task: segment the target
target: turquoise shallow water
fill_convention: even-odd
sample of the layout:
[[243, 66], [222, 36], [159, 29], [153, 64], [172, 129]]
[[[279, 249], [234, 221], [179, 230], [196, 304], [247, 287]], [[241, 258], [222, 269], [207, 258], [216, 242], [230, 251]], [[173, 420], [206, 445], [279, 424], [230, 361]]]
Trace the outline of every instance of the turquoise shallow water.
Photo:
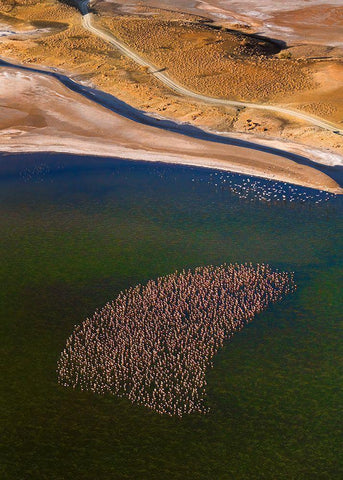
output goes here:
[[[242, 199], [228, 190], [223, 180], [209, 170], [87, 157], [41, 154], [37, 155], [0, 156], [1, 247], [1, 332], [4, 372], [1, 394], [4, 454], [1, 479], [18, 479], [335, 479], [341, 478], [341, 406], [342, 310], [342, 199], [336, 198], [324, 203], [289, 201], [273, 203]], [[202, 265], [245, 261], [262, 262], [294, 272], [298, 286], [297, 292], [260, 315], [228, 344], [215, 359], [215, 368], [208, 373], [208, 404], [212, 411], [206, 416], [191, 416], [180, 419], [162, 417], [122, 399], [98, 396], [59, 388], [56, 379], [56, 362], [73, 327], [125, 288], [180, 269]], [[242, 177], [225, 174], [224, 180], [241, 182]], [[299, 193], [314, 194], [304, 189], [298, 189]], [[267, 188], [270, 182], [259, 181]]]

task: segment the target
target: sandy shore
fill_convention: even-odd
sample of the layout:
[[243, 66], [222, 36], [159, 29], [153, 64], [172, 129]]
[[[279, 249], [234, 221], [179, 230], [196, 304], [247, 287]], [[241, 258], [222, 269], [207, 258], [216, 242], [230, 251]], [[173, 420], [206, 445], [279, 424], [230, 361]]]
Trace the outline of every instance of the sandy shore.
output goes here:
[[72, 92], [55, 79], [40, 74], [5, 68], [0, 68], [0, 96], [3, 100], [0, 107], [0, 152], [66, 152], [78, 154], [88, 154], [140, 160], [165, 162], [207, 167], [254, 175], [338, 193], [341, 189], [334, 180], [318, 170], [272, 154], [235, 146], [219, 144], [192, 138], [138, 123], [109, 111], [76, 93]]

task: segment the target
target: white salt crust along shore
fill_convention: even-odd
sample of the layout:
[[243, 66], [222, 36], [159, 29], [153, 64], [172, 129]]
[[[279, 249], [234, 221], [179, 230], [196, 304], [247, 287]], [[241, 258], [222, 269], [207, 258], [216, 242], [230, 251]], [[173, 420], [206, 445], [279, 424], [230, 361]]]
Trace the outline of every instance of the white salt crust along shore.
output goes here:
[[55, 79], [38, 73], [28, 72], [2, 67], [0, 71], [0, 96], [2, 100], [0, 108], [0, 152], [57, 152], [114, 157], [128, 159], [163, 162], [206, 167], [240, 173], [287, 182], [341, 194], [341, 190], [334, 180], [318, 170], [272, 154], [241, 147], [221, 144], [192, 138], [135, 122], [112, 112], [69, 90]]

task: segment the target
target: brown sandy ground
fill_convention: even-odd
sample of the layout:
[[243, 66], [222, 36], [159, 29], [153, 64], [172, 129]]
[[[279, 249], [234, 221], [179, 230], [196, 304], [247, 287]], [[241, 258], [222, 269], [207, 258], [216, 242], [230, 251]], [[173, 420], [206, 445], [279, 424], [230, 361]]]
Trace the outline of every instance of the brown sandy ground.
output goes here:
[[[200, 18], [180, 14], [175, 18], [174, 12], [156, 10], [146, 7], [138, 7], [136, 15], [101, 16], [98, 21], [135, 50], [150, 60], [158, 67], [167, 70], [168, 74], [193, 90], [210, 96], [257, 102], [271, 102], [279, 104], [292, 103], [292, 97], [298, 96], [297, 104], [305, 109], [307, 104], [317, 103], [316, 114], [334, 122], [342, 121], [343, 114], [343, 53], [341, 49], [329, 48], [323, 56], [323, 47], [297, 47], [278, 52], [279, 48], [269, 41], [232, 30], [214, 28], [212, 24], [206, 23]], [[318, 68], [327, 68], [328, 63], [336, 68], [336, 75], [340, 74], [341, 85], [337, 84], [336, 90], [327, 98], [327, 85], [315, 78]], [[101, 14], [101, 2], [98, 8]], [[330, 60], [337, 55], [337, 59]], [[321, 64], [326, 60], [326, 65]]]
[[238, 147], [217, 144], [191, 138], [139, 124], [117, 115], [71, 91], [54, 79], [37, 73], [29, 73], [14, 69], [9, 69], [2, 67], [0, 71], [0, 97], [4, 98], [0, 107], [0, 151], [11, 152], [24, 151], [46, 151], [95, 154], [107, 156], [203, 166], [251, 174], [268, 178], [272, 178], [339, 193], [342, 191], [333, 180], [317, 170], [274, 155]]
[[214, 29], [212, 25], [188, 20], [187, 26], [181, 21], [175, 21], [172, 14], [168, 12], [157, 17], [133, 16], [102, 17], [100, 22], [107, 26], [115, 35], [142, 55], [152, 60], [157, 67], [166, 69], [171, 76], [196, 91], [207, 95], [237, 100], [260, 101], [276, 100], [278, 96], [309, 89], [314, 86], [307, 65], [291, 59], [285, 63], [272, 54], [280, 51], [277, 46], [265, 40], [258, 40], [240, 33]]
[[[149, 0], [148, 4], [157, 7], [177, 10], [210, 17], [213, 21], [223, 25], [230, 26], [240, 24], [266, 35], [285, 40], [289, 43], [298, 41], [305, 42], [320, 43], [324, 45], [343, 45], [343, 6], [341, 0], [246, 0], [205, 0]], [[118, 5], [127, 10], [129, 5], [138, 2], [123, 0], [107, 0], [106, 4], [109, 11], [114, 5], [118, 10]]]
[[318, 43], [333, 45], [343, 44], [343, 4], [339, 5], [315, 5], [280, 13], [275, 13], [270, 20], [274, 24], [281, 27], [293, 29], [292, 35], [295, 41], [299, 39], [307, 42]]
[[[134, 14], [122, 14], [114, 18], [105, 12], [97, 16], [97, 21], [125, 40], [133, 47], [163, 68], [167, 68], [169, 74], [197, 91], [216, 96], [275, 103], [301, 109], [340, 124], [343, 117], [343, 66], [340, 49], [311, 45], [298, 45], [274, 55], [275, 46], [266, 40], [253, 38], [237, 32], [215, 29], [202, 17], [139, 6], [131, 9]], [[240, 132], [253, 134], [254, 138], [269, 139], [280, 138], [319, 148], [325, 152], [343, 154], [343, 143], [340, 136], [283, 116], [246, 109], [227, 108], [210, 106], [181, 97], [166, 88], [141, 67], [123, 57], [113, 48], [84, 30], [80, 24], [80, 15], [75, 9], [54, 0], [29, 1], [25, 0], [0, 0], [0, 5], [7, 6], [5, 13], [8, 19], [29, 24], [34, 21], [68, 23], [68, 28], [36, 38], [17, 35], [13, 37], [3, 37], [0, 42], [0, 55], [22, 62], [56, 67], [77, 78], [91, 83], [138, 108], [167, 117], [223, 132]], [[95, 7], [100, 11], [105, 2], [97, 2]]]

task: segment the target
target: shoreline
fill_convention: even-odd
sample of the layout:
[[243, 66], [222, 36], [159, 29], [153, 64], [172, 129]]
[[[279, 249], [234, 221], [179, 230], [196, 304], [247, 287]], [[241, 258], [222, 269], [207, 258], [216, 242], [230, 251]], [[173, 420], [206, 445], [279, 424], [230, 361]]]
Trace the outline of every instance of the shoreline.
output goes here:
[[[122, 102], [108, 94], [76, 83], [67, 77], [47, 70], [41, 71], [29, 67], [7, 66], [2, 62], [0, 70], [2, 77], [2, 87], [5, 100], [2, 107], [5, 111], [0, 132], [1, 138], [0, 151], [6, 153], [20, 153], [49, 152], [79, 154], [187, 165], [235, 172], [294, 184], [338, 194], [343, 192], [338, 183], [327, 174], [320, 170], [324, 166], [310, 161], [300, 155], [208, 132], [189, 125], [177, 124], [166, 119], [156, 119]], [[26, 101], [16, 102], [21, 90]]]
[[71, 138], [69, 145], [53, 145], [48, 141], [45, 146], [41, 138], [37, 138], [39, 144], [29, 144], [20, 146], [16, 145], [0, 145], [0, 154], [8, 155], [22, 153], [22, 154], [43, 153], [58, 153], [85, 156], [104, 157], [121, 160], [134, 161], [139, 161], [180, 165], [217, 170], [261, 178], [268, 180], [282, 182], [304, 187], [328, 192], [334, 194], [339, 195], [343, 194], [343, 189], [332, 179], [332, 186], [324, 185], [314, 185], [313, 182], [289, 177], [283, 174], [261, 172], [252, 168], [248, 168], [228, 160], [221, 160], [169, 154], [168, 153], [162, 154], [155, 152], [151, 152], [126, 148], [116, 149], [113, 152], [113, 145], [104, 145], [104, 143], [83, 142], [80, 146], [79, 141], [73, 142]]

